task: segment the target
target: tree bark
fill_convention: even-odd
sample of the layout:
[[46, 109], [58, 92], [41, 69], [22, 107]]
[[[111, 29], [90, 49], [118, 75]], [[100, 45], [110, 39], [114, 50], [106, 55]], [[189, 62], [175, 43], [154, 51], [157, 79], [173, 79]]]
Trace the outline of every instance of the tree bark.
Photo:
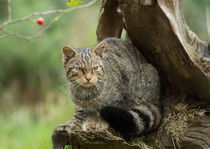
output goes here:
[[[167, 87], [169, 86], [176, 90], [188, 95], [194, 96], [206, 101], [210, 102], [210, 44], [204, 41], [201, 41], [188, 27], [184, 19], [182, 11], [182, 2], [178, 0], [118, 0], [118, 6], [114, 6], [115, 10], [120, 7], [124, 22], [125, 29], [131, 41], [143, 54], [159, 71], [162, 81], [167, 83]], [[113, 9], [111, 0], [107, 0], [103, 2], [102, 11], [100, 16], [97, 33], [99, 41], [107, 37], [120, 37], [115, 35], [115, 31], [105, 35], [104, 30], [100, 29], [106, 26], [106, 30], [112, 31], [112, 24], [103, 24], [103, 18], [104, 16], [114, 24], [116, 24], [115, 19], [112, 19], [113, 13], [110, 15], [107, 13], [111, 7]], [[119, 25], [118, 28], [119, 31], [123, 26]], [[118, 11], [112, 11], [117, 15]], [[118, 19], [117, 22], [120, 24]]]
[[[99, 15], [99, 19], [97, 31], [97, 36], [98, 40], [102, 40], [108, 37], [115, 37], [120, 38], [123, 27], [123, 19], [122, 14], [120, 11], [119, 6], [117, 1], [111, 1], [103, 0], [101, 10]], [[103, 34], [100, 33], [104, 32], [103, 33]]]
[[61, 129], [57, 127], [55, 130], [52, 139], [53, 137], [53, 143], [54, 149], [62, 149], [66, 146], [64, 145], [71, 145], [73, 149], [117, 149], [138, 149], [141, 147], [138, 145], [132, 145], [127, 143], [126, 141], [119, 137], [114, 136], [110, 133], [107, 131], [102, 131], [96, 132], [92, 131], [86, 132], [82, 131], [74, 132], [74, 131], [70, 133], [68, 131], [68, 123], [66, 126], [66, 129], [62, 131], [59, 130]]

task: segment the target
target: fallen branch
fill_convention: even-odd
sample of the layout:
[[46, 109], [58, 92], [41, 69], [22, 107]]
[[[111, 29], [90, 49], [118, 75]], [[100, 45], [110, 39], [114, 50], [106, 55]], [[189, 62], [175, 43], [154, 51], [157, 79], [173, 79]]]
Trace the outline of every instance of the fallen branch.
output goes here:
[[119, 137], [117, 137], [111, 134], [110, 132], [106, 131], [101, 131], [97, 132], [91, 131], [87, 132], [83, 131], [75, 131], [71, 132], [69, 129], [68, 124], [65, 125], [56, 127], [52, 137], [54, 149], [63, 149], [66, 145], [70, 145], [75, 149], [121, 149], [138, 149], [141, 147], [137, 144], [133, 144], [133, 145], [128, 143], [123, 139]]

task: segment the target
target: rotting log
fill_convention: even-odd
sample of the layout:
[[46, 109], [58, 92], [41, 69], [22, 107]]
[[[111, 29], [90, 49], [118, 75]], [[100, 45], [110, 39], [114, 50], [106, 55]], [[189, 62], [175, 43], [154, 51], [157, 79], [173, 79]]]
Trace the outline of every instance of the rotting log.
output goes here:
[[[153, 134], [159, 142], [159, 148], [168, 149], [178, 148], [187, 149], [210, 149], [210, 108], [204, 108], [205, 112], [201, 115], [196, 115], [192, 117], [185, 117], [184, 126], [176, 132], [169, 131], [169, 121], [167, 121], [168, 117], [172, 115], [178, 118], [181, 114], [185, 107], [179, 111], [173, 112], [173, 107], [179, 106], [179, 103], [189, 105], [195, 102], [195, 99], [200, 99], [209, 103], [210, 101], [210, 44], [199, 39], [196, 34], [191, 31], [184, 20], [181, 0], [120, 0], [116, 1], [110, 0], [103, 0], [97, 30], [98, 42], [108, 37], [116, 37], [120, 38], [123, 28], [125, 29], [128, 35], [129, 39], [143, 54], [159, 71], [161, 78], [161, 83], [164, 84], [164, 88], [168, 88], [172, 87], [172, 91], [178, 91], [187, 96], [186, 101], [178, 101], [179, 97], [170, 98], [174, 95], [168, 93], [169, 98], [163, 98], [164, 115], [162, 125]], [[145, 148], [137, 144], [130, 144], [123, 139], [112, 135], [107, 129], [99, 132], [94, 132], [74, 131], [70, 128], [71, 122], [56, 127], [52, 137], [54, 149], [61, 149], [66, 145], [72, 145], [72, 149], [130, 149]], [[181, 124], [175, 119], [176, 126]], [[188, 101], [190, 95], [194, 100]], [[208, 103], [204, 103], [205, 107]], [[181, 134], [177, 132], [181, 130]], [[158, 143], [154, 141], [153, 144]], [[190, 113], [189, 115], [195, 114]]]
[[[112, 135], [116, 133], [111, 133], [110, 129], [103, 129], [100, 131], [75, 131], [72, 129], [72, 125], [76, 125], [80, 122], [74, 123], [74, 119], [67, 123], [62, 125], [58, 125], [55, 129], [52, 137], [53, 145], [54, 149], [63, 149], [67, 145], [71, 145], [73, 149], [161, 149], [172, 149], [176, 148], [187, 149], [210, 149], [210, 106], [206, 106], [205, 103], [200, 104], [194, 104], [193, 100], [189, 101], [184, 98], [177, 97], [169, 98], [165, 98], [164, 103], [164, 114], [163, 121], [158, 129], [150, 134], [144, 139], [140, 138], [137, 142], [136, 139], [127, 141], [119, 136]], [[199, 107], [205, 107], [201, 109]]]
[[61, 129], [57, 127], [54, 132], [53, 137], [53, 139], [54, 149], [62, 149], [66, 146], [64, 145], [71, 145], [73, 149], [138, 149], [141, 147], [138, 145], [133, 145], [129, 144], [122, 139], [122, 138], [114, 136], [110, 133], [107, 131], [103, 131], [97, 132], [91, 131], [87, 132], [81, 131], [73, 132], [69, 133], [68, 123], [63, 131], [61, 131]]
[[[126, 142], [123, 138], [115, 136], [111, 133], [113, 129], [108, 128], [104, 125], [101, 125], [100, 130], [101, 131], [98, 131], [94, 129], [92, 129], [88, 131], [82, 131], [80, 127], [79, 129], [78, 126], [81, 126], [81, 119], [85, 116], [83, 112], [77, 111], [74, 115], [73, 119], [68, 122], [65, 124], [61, 124], [56, 127], [52, 136], [53, 146], [54, 149], [62, 149], [67, 145], [71, 145], [73, 149], [119, 149], [137, 149], [141, 146], [137, 145], [132, 145]], [[93, 123], [97, 122], [97, 118], [93, 119], [95, 118], [91, 119]]]

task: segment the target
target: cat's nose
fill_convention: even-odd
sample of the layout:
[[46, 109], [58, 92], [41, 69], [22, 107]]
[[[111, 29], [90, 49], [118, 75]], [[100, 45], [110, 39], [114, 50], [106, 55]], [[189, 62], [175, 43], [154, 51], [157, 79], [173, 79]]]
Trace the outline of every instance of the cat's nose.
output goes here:
[[92, 79], [90, 78], [86, 78], [87, 81], [90, 81]]
[[92, 76], [90, 75], [86, 75], [85, 78], [88, 82], [92, 79]]

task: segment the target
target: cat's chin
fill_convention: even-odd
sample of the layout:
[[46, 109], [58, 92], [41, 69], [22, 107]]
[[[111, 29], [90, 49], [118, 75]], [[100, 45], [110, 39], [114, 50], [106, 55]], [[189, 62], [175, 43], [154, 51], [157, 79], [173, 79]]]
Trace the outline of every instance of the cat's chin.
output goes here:
[[84, 83], [80, 85], [86, 88], [93, 87], [95, 85], [91, 83]]

